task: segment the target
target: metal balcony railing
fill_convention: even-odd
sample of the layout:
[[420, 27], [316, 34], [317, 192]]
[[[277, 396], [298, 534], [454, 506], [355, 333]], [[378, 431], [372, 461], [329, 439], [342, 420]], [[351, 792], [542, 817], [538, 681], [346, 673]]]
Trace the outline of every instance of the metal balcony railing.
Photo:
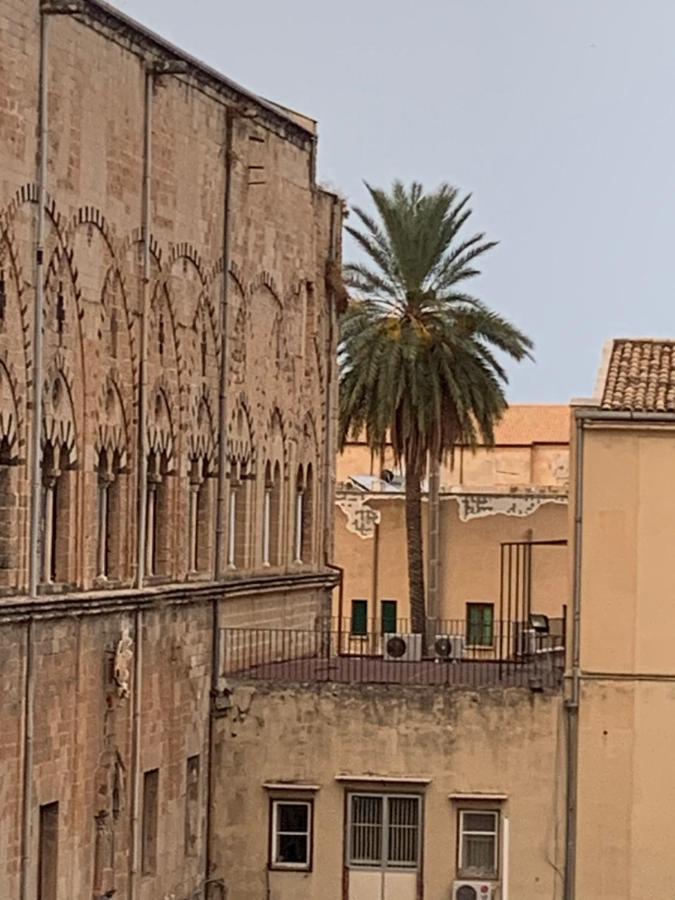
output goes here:
[[380, 623], [360, 623], [356, 632], [351, 623], [332, 620], [320, 621], [314, 629], [225, 628], [220, 631], [221, 671], [224, 677], [292, 683], [332, 682], [344, 683], [422, 685], [446, 685], [472, 687], [499, 687], [520, 686], [535, 689], [555, 689], [561, 685], [564, 665], [564, 619], [549, 619], [547, 631], [533, 629], [531, 622], [487, 621], [478, 624], [459, 620], [431, 621], [425, 635], [413, 633], [408, 622], [398, 620], [395, 630], [383, 632]]

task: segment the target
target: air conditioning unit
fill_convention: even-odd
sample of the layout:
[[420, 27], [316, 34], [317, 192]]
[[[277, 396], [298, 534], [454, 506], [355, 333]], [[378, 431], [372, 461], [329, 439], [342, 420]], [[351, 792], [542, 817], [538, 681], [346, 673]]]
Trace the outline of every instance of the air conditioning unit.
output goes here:
[[516, 633], [516, 643], [515, 652], [517, 656], [533, 656], [537, 651], [540, 645], [539, 634], [535, 629], [525, 628]]
[[384, 657], [389, 660], [404, 661], [420, 661], [422, 656], [422, 634], [391, 634], [386, 637], [384, 648]]
[[494, 882], [476, 881], [455, 881], [453, 886], [452, 895], [452, 900], [496, 900], [498, 887]]
[[465, 654], [466, 641], [463, 635], [456, 635], [440, 634], [435, 636], [434, 645], [434, 654], [437, 659], [453, 661], [462, 659]]

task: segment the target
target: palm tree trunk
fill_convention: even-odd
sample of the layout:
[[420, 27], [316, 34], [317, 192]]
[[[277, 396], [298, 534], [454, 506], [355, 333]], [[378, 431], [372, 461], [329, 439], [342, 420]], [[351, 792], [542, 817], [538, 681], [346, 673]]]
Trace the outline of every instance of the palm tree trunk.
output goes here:
[[425, 634], [426, 621], [424, 573], [421, 504], [421, 473], [419, 469], [406, 464], [405, 491], [405, 504], [406, 532], [408, 563], [408, 575], [412, 633]]

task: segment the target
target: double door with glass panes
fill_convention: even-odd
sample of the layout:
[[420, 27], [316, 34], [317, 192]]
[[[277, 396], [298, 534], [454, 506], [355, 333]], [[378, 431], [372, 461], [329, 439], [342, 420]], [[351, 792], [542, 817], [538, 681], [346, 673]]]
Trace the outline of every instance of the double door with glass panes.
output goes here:
[[348, 873], [348, 900], [413, 900], [417, 897], [422, 833], [422, 799], [420, 795], [404, 793], [395, 794], [351, 793], [348, 797], [348, 817], [346, 841], [346, 862]]

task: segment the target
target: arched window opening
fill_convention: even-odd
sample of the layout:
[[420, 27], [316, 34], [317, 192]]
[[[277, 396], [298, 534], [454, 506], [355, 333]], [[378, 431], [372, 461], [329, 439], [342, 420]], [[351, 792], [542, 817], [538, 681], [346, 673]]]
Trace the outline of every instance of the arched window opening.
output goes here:
[[97, 469], [98, 483], [97, 548], [97, 577], [108, 579], [121, 577], [121, 561], [122, 557], [121, 534], [123, 519], [121, 506], [122, 480], [123, 475], [120, 455], [118, 451], [110, 453], [104, 449], [99, 452]]
[[68, 580], [70, 556], [70, 524], [72, 473], [67, 467], [68, 457], [67, 447], [49, 441], [44, 445], [42, 457], [42, 493], [40, 543], [41, 579], [42, 583], [62, 583]]
[[271, 565], [271, 519], [272, 497], [274, 486], [272, 478], [272, 470], [269, 462], [265, 469], [265, 479], [263, 501], [262, 534], [262, 561], [263, 565]]
[[310, 463], [307, 467], [304, 486], [304, 491], [300, 522], [301, 530], [301, 547], [300, 560], [306, 563], [311, 562], [313, 557], [313, 537], [314, 519], [313, 512], [314, 498], [313, 469]]
[[16, 492], [13, 487], [13, 481], [15, 469], [12, 465], [10, 447], [6, 438], [0, 441], [0, 521], [2, 525], [0, 529], [0, 583], [4, 586], [14, 582], [17, 564], [17, 548], [19, 530], [17, 526], [17, 499]]
[[305, 487], [303, 469], [299, 466], [296, 478], [295, 507], [294, 540], [294, 549], [293, 558], [296, 563], [301, 563], [303, 560], [303, 525], [305, 501]]
[[170, 522], [170, 480], [168, 460], [166, 454], [153, 451], [148, 455], [146, 501], [146, 570], [148, 575], [167, 575], [171, 572]]
[[188, 538], [189, 543], [188, 552], [188, 568], [191, 573], [203, 573], [209, 571], [211, 563], [211, 517], [212, 496], [211, 481], [209, 477], [207, 460], [203, 457], [192, 459], [190, 471], [189, 521]]
[[276, 463], [272, 472], [272, 479], [270, 491], [269, 510], [269, 564], [277, 567], [280, 563], [280, 545], [282, 505], [281, 498], [282, 483], [281, 470], [278, 462]]

